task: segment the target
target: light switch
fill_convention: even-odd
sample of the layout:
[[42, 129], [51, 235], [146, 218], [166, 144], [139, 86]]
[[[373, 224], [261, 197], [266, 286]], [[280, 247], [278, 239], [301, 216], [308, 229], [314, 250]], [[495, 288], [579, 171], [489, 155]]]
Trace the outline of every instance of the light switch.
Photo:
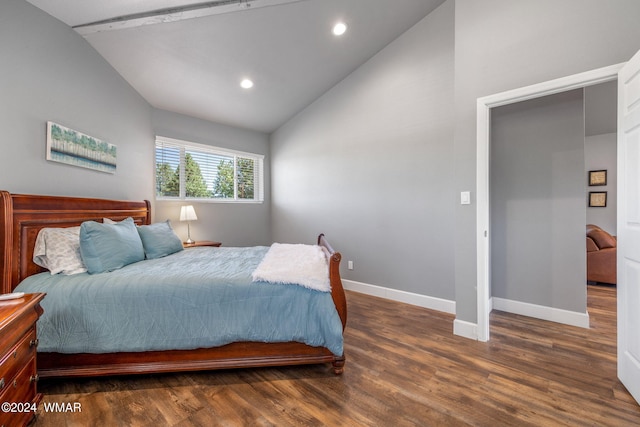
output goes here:
[[461, 205], [469, 205], [471, 202], [470, 196], [470, 192], [468, 191], [463, 191], [465, 192], [461, 192]]

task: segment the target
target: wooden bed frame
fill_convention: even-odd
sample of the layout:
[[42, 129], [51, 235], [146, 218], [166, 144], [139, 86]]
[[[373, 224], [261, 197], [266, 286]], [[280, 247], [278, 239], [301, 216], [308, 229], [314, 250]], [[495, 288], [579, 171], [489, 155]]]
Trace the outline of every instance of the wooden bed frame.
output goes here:
[[[337, 357], [324, 347], [314, 347], [296, 342], [276, 343], [238, 342], [219, 347], [187, 350], [92, 354], [37, 353], [37, 366], [40, 377], [76, 377], [151, 373], [308, 364], [331, 363], [336, 374], [342, 374], [345, 361], [344, 356]], [[84, 198], [11, 194], [0, 190], [0, 219], [1, 293], [11, 292], [26, 277], [45, 270], [32, 262], [35, 240], [40, 229], [46, 227], [67, 227], [80, 225], [83, 221], [92, 220], [101, 222], [103, 217], [118, 221], [131, 216], [137, 224], [149, 224], [151, 220], [150, 201], [124, 201]], [[345, 330], [347, 316], [347, 306], [339, 271], [341, 255], [333, 250], [322, 234], [318, 238], [318, 244], [324, 248], [329, 260], [329, 272], [333, 300]]]

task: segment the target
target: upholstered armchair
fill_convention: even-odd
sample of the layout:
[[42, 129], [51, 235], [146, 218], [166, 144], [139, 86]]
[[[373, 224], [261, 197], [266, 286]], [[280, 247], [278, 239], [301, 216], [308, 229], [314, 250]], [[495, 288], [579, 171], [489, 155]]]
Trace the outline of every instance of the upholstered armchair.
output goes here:
[[616, 273], [617, 267], [616, 263], [617, 245], [616, 238], [611, 235], [597, 226], [589, 223], [586, 227], [587, 268], [587, 281], [613, 284], [617, 284], [617, 277]]

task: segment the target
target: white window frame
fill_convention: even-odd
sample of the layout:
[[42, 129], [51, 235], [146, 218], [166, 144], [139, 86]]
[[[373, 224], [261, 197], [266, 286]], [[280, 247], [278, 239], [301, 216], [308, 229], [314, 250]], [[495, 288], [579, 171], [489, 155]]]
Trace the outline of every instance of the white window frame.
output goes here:
[[[189, 201], [209, 203], [264, 203], [264, 155], [235, 150], [160, 136], [156, 136], [154, 147], [157, 149], [159, 143], [163, 143], [176, 148], [180, 149], [180, 183], [179, 196], [175, 197], [169, 196], [158, 196], [156, 187], [157, 165], [156, 151], [154, 148], [154, 187], [155, 199], [159, 201]], [[186, 196], [185, 173], [185, 152], [190, 149], [214, 155], [233, 157], [234, 161], [234, 194], [233, 198], [199, 198]], [[254, 160], [254, 182], [254, 199], [242, 199], [238, 198], [237, 165], [237, 157]]]

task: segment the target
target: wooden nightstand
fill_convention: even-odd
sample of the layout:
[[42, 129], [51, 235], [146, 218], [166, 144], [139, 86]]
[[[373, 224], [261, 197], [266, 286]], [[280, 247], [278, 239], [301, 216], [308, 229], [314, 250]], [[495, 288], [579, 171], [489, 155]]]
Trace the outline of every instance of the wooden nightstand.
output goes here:
[[209, 241], [204, 240], [202, 241], [197, 241], [193, 243], [189, 243], [183, 242], [183, 244], [184, 248], [201, 247], [205, 246], [216, 247], [220, 247], [222, 243], [221, 242]]
[[36, 350], [38, 343], [36, 335], [36, 322], [43, 312], [39, 304], [44, 297], [44, 292], [34, 294], [25, 294], [22, 298], [4, 301], [0, 301], [0, 402], [3, 406], [0, 412], [0, 425], [7, 426], [19, 426], [26, 425], [35, 415], [35, 411], [43, 396], [37, 392]]

